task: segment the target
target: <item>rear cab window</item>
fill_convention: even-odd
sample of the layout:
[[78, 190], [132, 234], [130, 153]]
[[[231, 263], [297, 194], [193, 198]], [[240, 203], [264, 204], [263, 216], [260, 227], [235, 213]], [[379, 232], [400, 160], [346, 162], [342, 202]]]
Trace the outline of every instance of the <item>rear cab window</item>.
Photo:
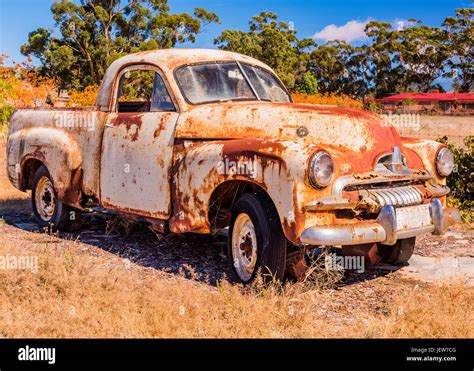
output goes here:
[[117, 95], [117, 112], [145, 112], [168, 111], [175, 111], [175, 107], [161, 75], [153, 70], [147, 69], [138, 69], [125, 72], [120, 79]]

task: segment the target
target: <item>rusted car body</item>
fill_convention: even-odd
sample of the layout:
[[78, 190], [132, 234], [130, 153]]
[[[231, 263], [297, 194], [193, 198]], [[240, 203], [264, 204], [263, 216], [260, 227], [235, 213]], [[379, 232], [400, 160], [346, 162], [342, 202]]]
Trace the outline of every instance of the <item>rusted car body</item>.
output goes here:
[[[80, 109], [17, 109], [11, 119], [8, 140], [8, 172], [11, 183], [23, 192], [31, 188], [35, 172], [42, 164], [49, 170], [58, 201], [80, 210], [89, 200], [110, 209], [140, 217], [160, 231], [166, 226], [174, 233], [212, 233], [229, 225], [232, 209], [237, 199], [247, 192], [256, 192], [266, 195], [276, 210], [284, 236], [294, 246], [306, 247], [323, 246], [370, 246], [378, 243], [394, 246], [397, 241], [428, 233], [442, 234], [447, 220], [443, 213], [447, 193], [446, 176], [438, 171], [439, 155], [445, 145], [432, 141], [400, 137], [394, 127], [385, 123], [379, 115], [359, 110], [327, 106], [295, 104], [290, 101], [265, 101], [261, 99], [225, 100], [193, 105], [187, 98], [175, 75], [181, 66], [232, 62], [254, 66], [272, 73], [270, 68], [257, 60], [234, 53], [214, 50], [171, 49], [137, 53], [118, 59], [106, 71], [95, 107]], [[118, 93], [120, 77], [136, 69], [152, 70], [161, 76], [172, 101], [173, 110], [146, 112], [118, 112]], [[333, 164], [330, 181], [323, 186], [311, 182], [311, 166], [316, 153], [322, 152], [330, 155]], [[397, 213], [411, 207], [420, 207], [417, 211], [397, 221]]]

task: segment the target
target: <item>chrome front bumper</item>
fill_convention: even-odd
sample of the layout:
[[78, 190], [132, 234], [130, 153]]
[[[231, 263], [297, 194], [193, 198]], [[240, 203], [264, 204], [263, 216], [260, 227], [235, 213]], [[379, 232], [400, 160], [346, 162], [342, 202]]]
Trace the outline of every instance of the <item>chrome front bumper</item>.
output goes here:
[[444, 230], [443, 207], [439, 199], [433, 199], [430, 205], [431, 224], [418, 228], [402, 230], [397, 230], [396, 209], [391, 205], [384, 206], [380, 212], [378, 218], [374, 221], [366, 221], [354, 224], [323, 226], [316, 226], [305, 229], [301, 235], [301, 243], [308, 245], [326, 246], [349, 245], [355, 245], [373, 243], [381, 243], [389, 245], [394, 245], [398, 239], [403, 239], [413, 237], [424, 234], [431, 233], [438, 235], [443, 234]]

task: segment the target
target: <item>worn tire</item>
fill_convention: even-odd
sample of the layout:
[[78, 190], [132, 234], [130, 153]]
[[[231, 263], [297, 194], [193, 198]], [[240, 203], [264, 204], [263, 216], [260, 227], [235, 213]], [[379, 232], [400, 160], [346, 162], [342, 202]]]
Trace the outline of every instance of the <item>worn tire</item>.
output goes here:
[[396, 244], [392, 246], [384, 245], [379, 245], [378, 250], [381, 257], [381, 261], [385, 263], [397, 265], [403, 265], [407, 263], [413, 254], [416, 242], [416, 236], [411, 238], [398, 240]]
[[66, 231], [72, 231], [80, 229], [82, 222], [82, 216], [81, 211], [64, 204], [58, 200], [56, 192], [55, 192], [52, 179], [47, 168], [43, 165], [38, 168], [33, 178], [32, 185], [32, 190], [31, 197], [33, 210], [37, 224], [42, 228], [48, 228], [53, 231], [59, 230]]
[[[244, 194], [236, 203], [232, 211], [229, 229], [228, 246], [228, 254], [231, 272], [233, 281], [237, 283], [248, 284], [254, 280], [260, 271], [266, 283], [274, 280], [282, 281], [284, 277], [286, 261], [286, 239], [282, 230], [278, 214], [272, 202], [265, 195], [259, 194]], [[248, 244], [248, 240], [252, 240], [251, 245], [253, 246], [253, 237], [257, 240], [256, 241], [256, 260], [252, 259], [253, 253], [253, 247], [250, 254], [244, 250]], [[248, 227], [252, 228], [253, 225], [254, 233], [249, 232], [243, 241], [241, 231]], [[250, 256], [250, 261], [255, 263], [253, 268], [245, 265], [246, 259], [243, 255]], [[235, 256], [240, 253], [241, 257]], [[245, 226], [241, 227], [243, 221]], [[252, 262], [249, 266], [253, 266]]]

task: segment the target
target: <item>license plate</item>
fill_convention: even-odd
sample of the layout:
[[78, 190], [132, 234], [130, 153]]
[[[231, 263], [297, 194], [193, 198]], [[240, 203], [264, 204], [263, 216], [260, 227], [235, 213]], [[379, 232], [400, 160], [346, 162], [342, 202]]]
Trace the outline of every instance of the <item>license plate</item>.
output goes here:
[[413, 206], [396, 209], [396, 214], [397, 230], [404, 230], [409, 229], [418, 228], [431, 225], [431, 219], [430, 215], [429, 204], [425, 204], [421, 205]]

